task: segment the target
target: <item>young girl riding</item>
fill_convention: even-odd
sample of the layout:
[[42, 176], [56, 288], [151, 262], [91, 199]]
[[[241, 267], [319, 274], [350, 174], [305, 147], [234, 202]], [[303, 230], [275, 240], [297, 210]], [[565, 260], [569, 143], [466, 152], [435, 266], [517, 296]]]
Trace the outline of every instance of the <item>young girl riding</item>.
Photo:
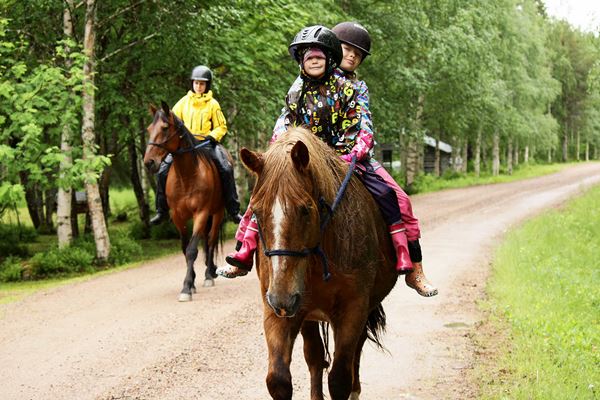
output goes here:
[[[359, 174], [365, 186], [374, 196], [388, 225], [397, 255], [397, 269], [399, 273], [408, 273], [415, 270], [409, 258], [406, 235], [396, 193], [375, 170], [368, 158], [373, 145], [373, 134], [370, 125], [362, 122], [364, 111], [353, 83], [345, 78], [343, 73], [336, 67], [343, 61], [340, 42], [332, 31], [322, 26], [312, 26], [304, 29], [297, 34], [289, 49], [292, 56], [299, 64], [301, 69], [300, 76], [290, 89], [286, 98], [286, 106], [276, 125], [272, 141], [292, 125], [304, 125], [336, 150], [342, 159], [349, 162], [353, 156], [357, 156]], [[242, 243], [237, 252], [228, 256], [226, 261], [233, 266], [217, 271], [222, 275], [230, 278], [245, 275], [252, 267], [257, 237], [256, 223], [248, 219], [252, 212], [246, 212], [235, 237]]]
[[408, 241], [408, 245], [413, 271], [407, 274], [405, 278], [406, 284], [425, 297], [435, 296], [439, 291], [425, 277], [422, 264], [422, 252], [419, 240], [420, 236], [419, 220], [413, 215], [411, 202], [408, 196], [385, 169], [374, 158], [370, 157], [374, 143], [371, 114], [369, 110], [369, 95], [368, 88], [365, 82], [357, 79], [356, 71], [366, 57], [370, 55], [371, 39], [367, 30], [361, 25], [355, 22], [343, 22], [331, 28], [342, 44], [343, 56], [340, 67], [346, 78], [352, 81], [357, 92], [358, 100], [361, 106], [361, 123], [364, 131], [371, 132], [370, 139], [364, 142], [365, 146], [362, 151], [357, 151], [357, 155], [368, 158], [376, 174], [380, 176], [396, 192]]

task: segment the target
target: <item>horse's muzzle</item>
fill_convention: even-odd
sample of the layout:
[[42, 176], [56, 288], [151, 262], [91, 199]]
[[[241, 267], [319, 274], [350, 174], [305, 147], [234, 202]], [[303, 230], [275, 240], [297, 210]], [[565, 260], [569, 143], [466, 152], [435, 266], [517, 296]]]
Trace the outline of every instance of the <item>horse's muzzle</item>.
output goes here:
[[301, 303], [301, 295], [297, 293], [290, 296], [277, 296], [267, 292], [266, 297], [268, 303], [274, 311], [278, 317], [294, 317], [300, 307]]

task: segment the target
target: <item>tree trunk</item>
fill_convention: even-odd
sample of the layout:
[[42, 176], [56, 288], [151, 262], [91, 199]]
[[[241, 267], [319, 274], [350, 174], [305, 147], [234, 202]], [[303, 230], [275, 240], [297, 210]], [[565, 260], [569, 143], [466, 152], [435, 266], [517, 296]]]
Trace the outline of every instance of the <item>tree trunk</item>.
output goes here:
[[575, 131], [576, 149], [576, 160], [579, 161], [580, 161], [580, 133], [578, 129], [576, 133]]
[[26, 171], [20, 171], [19, 174], [21, 183], [25, 192], [25, 198], [29, 214], [33, 225], [36, 230], [40, 230], [45, 220], [43, 209], [43, 204], [42, 195], [37, 185], [35, 184], [31, 184], [29, 180], [29, 173]]
[[145, 195], [140, 177], [138, 166], [139, 165], [138, 160], [139, 158], [137, 153], [136, 138], [137, 137], [133, 136], [128, 140], [128, 150], [131, 170], [130, 177], [138, 206], [140, 219], [144, 227], [144, 233], [149, 234], [150, 230], [150, 226], [149, 222], [150, 216], [149, 206]]
[[57, 197], [57, 192], [56, 188], [50, 188], [44, 192], [45, 212], [45, 225], [48, 232], [52, 232], [54, 228], [53, 225], [53, 215], [57, 205], [56, 201]]
[[469, 140], [465, 138], [462, 149], [462, 159], [461, 172], [466, 174], [468, 171], [468, 148]]
[[500, 165], [500, 150], [499, 146], [500, 138], [499, 131], [496, 129], [493, 134], [493, 139], [492, 158], [493, 156], [492, 165], [492, 174], [493, 176], [497, 176], [499, 175]]
[[507, 152], [507, 171], [508, 175], [512, 175], [513, 171], [513, 139], [509, 137], [508, 141]]
[[586, 141], [585, 146], [585, 160], [586, 162], [590, 160], [589, 158], [590, 148], [589, 141]]
[[[95, 94], [94, 90], [95, 34], [96, 7], [95, 0], [86, 0], [86, 6], [84, 45], [83, 50], [86, 57], [86, 61], [84, 65], [83, 90], [83, 116], [82, 125], [83, 159], [88, 161], [96, 157], [95, 144]], [[110, 243], [108, 234], [97, 180], [88, 180], [85, 185], [87, 196], [88, 205], [96, 247], [96, 253], [97, 259], [101, 262], [107, 262], [110, 252]]]
[[[70, 186], [59, 185], [57, 200], [57, 236], [59, 249], [71, 244], [73, 236], [73, 228], [71, 220], [72, 196], [72, 190]], [[61, 134], [61, 152], [63, 156], [59, 168], [59, 175], [61, 178], [65, 176], [65, 172], [71, 168], [72, 164], [71, 152], [72, 148], [70, 143], [72, 135], [71, 129], [67, 121], [65, 122]], [[66, 0], [66, 5], [63, 11], [63, 32], [66, 38], [73, 38], [73, 26], [71, 12], [73, 8], [73, 0]], [[66, 69], [69, 70], [72, 65], [72, 61], [69, 57], [70, 49], [65, 45], [65, 59]]]
[[562, 149], [562, 160], [563, 162], [567, 162], [568, 160], [568, 131], [567, 127], [565, 127], [563, 136]]
[[435, 148], [434, 172], [434, 176], [439, 177], [441, 174], [441, 162], [439, 143], [439, 139], [435, 138], [436, 147]]
[[515, 167], [519, 165], [519, 143], [517, 140], [514, 145], [514, 150], [513, 155], [514, 153], [513, 160], [513, 164]]
[[406, 184], [406, 189], [409, 193], [413, 191], [413, 187], [418, 173], [419, 163], [419, 147], [422, 147], [421, 124], [421, 117], [423, 109], [424, 97], [423, 95], [419, 95], [417, 108], [414, 123], [413, 121], [413, 126], [409, 135], [406, 150], [406, 166], [405, 170]]
[[475, 159], [474, 160], [474, 171], [476, 176], [480, 178], [481, 164], [481, 148], [482, 134], [482, 130], [480, 126], [477, 133], [474, 154]]
[[529, 146], [527, 145], [524, 150], [524, 163], [527, 164], [528, 164], [529, 160]]

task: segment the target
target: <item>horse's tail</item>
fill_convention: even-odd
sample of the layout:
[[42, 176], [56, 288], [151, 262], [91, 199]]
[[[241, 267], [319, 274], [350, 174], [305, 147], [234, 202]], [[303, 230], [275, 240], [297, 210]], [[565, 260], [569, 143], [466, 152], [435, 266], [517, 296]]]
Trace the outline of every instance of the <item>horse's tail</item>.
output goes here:
[[366, 324], [367, 338], [375, 344], [379, 348], [384, 351], [385, 349], [381, 341], [381, 335], [385, 332], [386, 324], [386, 317], [385, 312], [381, 303], [376, 307], [376, 308], [372, 310], [368, 317]]

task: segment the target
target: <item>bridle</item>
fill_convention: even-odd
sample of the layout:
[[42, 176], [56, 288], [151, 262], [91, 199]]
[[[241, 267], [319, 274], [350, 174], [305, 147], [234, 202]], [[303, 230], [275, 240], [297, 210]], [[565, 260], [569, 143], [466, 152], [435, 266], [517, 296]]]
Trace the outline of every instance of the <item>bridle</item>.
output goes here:
[[[268, 257], [277, 256], [306, 257], [312, 254], [315, 254], [321, 257], [323, 268], [323, 280], [328, 281], [331, 277], [329, 270], [327, 257], [321, 247], [321, 239], [314, 247], [306, 248], [300, 250], [278, 249], [268, 249], [265, 242], [258, 218], [255, 213], [258, 233], [263, 249], [263, 253]], [[357, 156], [353, 155], [349, 169], [337, 193], [332, 205], [330, 206], [323, 197], [319, 197], [320, 232], [320, 240], [323, 236], [326, 226], [333, 216], [333, 214], [341, 201], [355, 168]]]
[[[193, 152], [209, 144], [209, 140], [205, 140], [195, 145], [190, 137], [190, 134], [186, 135], [186, 132], [184, 124], [180, 119], [174, 118], [175, 123], [176, 127], [175, 131], [170, 134], [164, 141], [160, 142], [149, 141], [148, 145], [156, 146], [174, 155], [182, 154], [189, 152]], [[186, 137], [191, 147], [179, 148], [173, 152], [169, 151], [165, 146], [169, 141], [177, 135], [181, 138]]]

